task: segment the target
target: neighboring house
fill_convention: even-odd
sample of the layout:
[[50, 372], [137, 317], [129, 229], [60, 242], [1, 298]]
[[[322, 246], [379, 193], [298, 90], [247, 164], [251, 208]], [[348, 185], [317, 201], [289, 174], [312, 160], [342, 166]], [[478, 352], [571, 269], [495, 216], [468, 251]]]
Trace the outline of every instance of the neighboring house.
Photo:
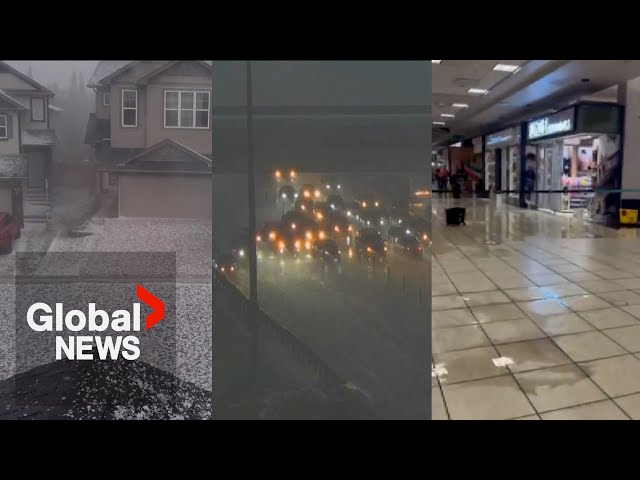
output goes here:
[[60, 109], [51, 104], [54, 93], [37, 82], [0, 60], [0, 211], [9, 211], [23, 221], [23, 190], [26, 186], [32, 194], [44, 193], [47, 187], [50, 187], [52, 151], [57, 141], [53, 127], [53, 119]]
[[103, 192], [110, 190], [117, 192], [118, 215], [130, 217], [158, 217], [211, 218], [212, 206], [212, 146], [211, 113], [212, 63], [203, 61], [101, 61], [86, 85], [95, 91], [96, 97], [95, 113], [90, 114], [85, 141], [93, 147], [94, 159], [98, 166], [98, 188]]

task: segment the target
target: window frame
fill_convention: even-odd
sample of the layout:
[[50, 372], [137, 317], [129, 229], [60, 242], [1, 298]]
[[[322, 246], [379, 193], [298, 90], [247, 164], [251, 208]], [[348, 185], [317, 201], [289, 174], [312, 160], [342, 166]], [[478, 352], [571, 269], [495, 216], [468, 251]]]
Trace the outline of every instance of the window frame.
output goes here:
[[[102, 95], [102, 102], [103, 106], [110, 107], [111, 105], [111, 92], [103, 92]], [[109, 102], [106, 101], [107, 95], [109, 99]], [[136, 101], [136, 108], [137, 106], [137, 99]]]
[[[172, 89], [164, 91], [163, 118], [163, 126], [167, 129], [180, 129], [203, 130], [210, 130], [211, 105], [210, 101], [211, 91], [207, 90], [180, 90]], [[193, 96], [193, 107], [189, 109], [183, 109], [181, 104], [182, 102], [182, 94], [186, 94], [190, 92]], [[178, 93], [178, 104], [177, 108], [167, 108], [167, 93]], [[181, 123], [183, 111], [193, 111], [192, 121], [193, 120], [192, 126], [182, 126]], [[177, 112], [178, 118], [178, 125], [167, 125], [167, 111], [173, 111]], [[207, 94], [207, 108], [197, 108], [196, 97], [197, 99], [197, 94]], [[197, 126], [196, 123], [197, 113], [207, 111], [207, 122], [206, 126]]]
[[[138, 121], [138, 95], [136, 89], [121, 89], [121, 128], [137, 128], [138, 124], [137, 119]], [[135, 92], [135, 108], [129, 107], [124, 107], [124, 98], [125, 92]], [[125, 110], [135, 110], [135, 124], [131, 125], [124, 125], [124, 114]]]
[[4, 129], [4, 136], [0, 135], [0, 140], [8, 140], [8, 126], [9, 116], [6, 114], [0, 114], [0, 119], [4, 117], [4, 125], [0, 125], [0, 129]]
[[[43, 97], [35, 96], [31, 96], [30, 98], [31, 116], [31, 121], [34, 122], [46, 122], [47, 120], [46, 103], [46, 99]], [[34, 103], [34, 99], [36, 100], [40, 100], [42, 103], [42, 119], [38, 119], [34, 118], [34, 109], [33, 107]]]

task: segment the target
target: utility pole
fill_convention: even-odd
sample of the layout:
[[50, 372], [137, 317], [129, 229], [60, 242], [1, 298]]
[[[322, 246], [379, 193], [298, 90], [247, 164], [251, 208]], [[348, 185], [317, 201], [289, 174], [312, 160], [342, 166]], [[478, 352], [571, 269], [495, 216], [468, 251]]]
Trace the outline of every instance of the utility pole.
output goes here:
[[249, 301], [257, 308], [258, 301], [257, 290], [257, 263], [256, 240], [256, 222], [255, 199], [255, 179], [254, 156], [253, 133], [253, 121], [252, 74], [251, 61], [246, 61], [246, 86], [247, 108], [247, 130], [248, 152], [248, 191], [249, 213], [249, 233], [251, 240], [251, 247], [249, 251], [250, 295]]
[[247, 172], [248, 182], [249, 222], [249, 235], [250, 239], [249, 250], [249, 264], [250, 286], [248, 311], [251, 341], [249, 355], [249, 366], [248, 379], [251, 397], [250, 404], [254, 405], [256, 419], [258, 415], [260, 393], [258, 387], [259, 343], [260, 335], [258, 317], [257, 272], [257, 260], [255, 194], [255, 178], [253, 132], [253, 119], [252, 76], [251, 61], [246, 61], [247, 138], [248, 144]]

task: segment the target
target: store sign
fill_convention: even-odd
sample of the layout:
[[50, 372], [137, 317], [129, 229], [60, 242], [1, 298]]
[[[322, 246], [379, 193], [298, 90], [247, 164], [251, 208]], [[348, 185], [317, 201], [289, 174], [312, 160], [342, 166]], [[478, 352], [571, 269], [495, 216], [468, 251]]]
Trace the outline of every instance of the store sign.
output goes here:
[[501, 146], [512, 145], [517, 144], [519, 140], [517, 133], [515, 128], [510, 128], [487, 136], [485, 141], [487, 148], [493, 148]]
[[531, 140], [558, 134], [570, 132], [574, 129], [574, 109], [569, 109], [558, 113], [529, 122], [528, 127], [528, 139]]

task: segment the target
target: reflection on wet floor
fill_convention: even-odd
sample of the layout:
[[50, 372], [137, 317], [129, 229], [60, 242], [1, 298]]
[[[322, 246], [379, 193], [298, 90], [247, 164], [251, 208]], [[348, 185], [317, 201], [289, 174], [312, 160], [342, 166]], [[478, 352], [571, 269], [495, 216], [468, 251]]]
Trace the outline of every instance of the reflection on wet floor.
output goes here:
[[[485, 199], [433, 199], [432, 316], [432, 419], [640, 419], [640, 244], [637, 230], [616, 230], [585, 222], [579, 215], [563, 216], [509, 206]], [[444, 209], [452, 206], [466, 207], [466, 226], [445, 226]]]

